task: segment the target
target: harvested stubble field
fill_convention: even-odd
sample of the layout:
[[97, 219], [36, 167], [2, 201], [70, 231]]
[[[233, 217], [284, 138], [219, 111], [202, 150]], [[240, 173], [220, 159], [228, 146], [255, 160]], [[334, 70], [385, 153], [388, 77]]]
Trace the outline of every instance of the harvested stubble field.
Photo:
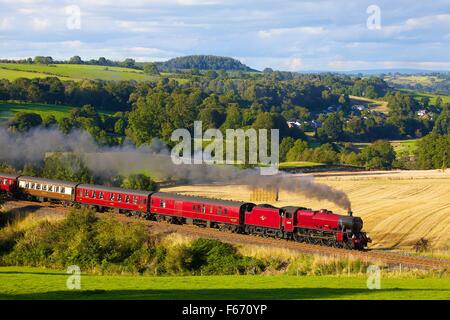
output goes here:
[[[436, 171], [404, 171], [348, 173], [336, 172], [316, 174], [315, 181], [329, 185], [337, 189], [345, 191], [351, 200], [354, 214], [363, 218], [365, 223], [365, 229], [373, 240], [372, 249], [393, 248], [410, 250], [414, 243], [422, 237], [428, 239], [433, 250], [450, 248], [450, 171], [444, 172]], [[163, 189], [165, 191], [227, 199], [250, 201], [251, 190], [243, 186], [218, 185], [213, 187], [204, 185], [180, 186]], [[338, 213], [345, 214], [344, 210], [329, 202], [309, 199], [300, 194], [293, 194], [285, 192], [280, 192], [279, 201], [270, 203], [277, 206], [296, 205], [309, 207], [317, 209], [328, 208]]]

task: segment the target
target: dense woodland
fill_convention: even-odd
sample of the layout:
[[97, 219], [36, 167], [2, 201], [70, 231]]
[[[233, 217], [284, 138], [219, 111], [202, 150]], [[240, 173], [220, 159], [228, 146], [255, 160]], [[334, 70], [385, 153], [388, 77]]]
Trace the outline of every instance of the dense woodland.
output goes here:
[[[21, 78], [14, 81], [0, 80], [0, 100], [22, 101], [74, 106], [68, 116], [58, 120], [51, 116], [42, 119], [38, 114], [19, 112], [7, 124], [10, 130], [22, 132], [39, 126], [57, 127], [65, 134], [76, 128], [82, 128], [91, 134], [98, 143], [105, 145], [118, 145], [128, 139], [138, 146], [149, 143], [156, 137], [170, 145], [170, 134], [177, 128], [193, 129], [194, 120], [203, 121], [203, 129], [216, 128], [223, 130], [243, 128], [268, 129], [280, 129], [280, 161], [311, 161], [323, 163], [361, 165], [371, 168], [391, 168], [395, 166], [410, 168], [439, 168], [448, 166], [450, 158], [447, 152], [450, 148], [450, 118], [448, 108], [440, 99], [432, 106], [428, 100], [417, 101], [412, 96], [392, 90], [383, 79], [376, 77], [363, 78], [331, 74], [300, 74], [266, 69], [261, 73], [242, 73], [243, 77], [223, 70], [187, 74], [188, 81], [181, 83], [167, 77], [160, 76], [159, 80], [150, 82], [120, 81], [62, 81], [55, 77], [29, 79]], [[420, 144], [416, 155], [396, 155], [390, 144], [381, 140], [425, 137], [426, 143]], [[354, 108], [349, 95], [389, 101], [389, 112], [385, 114], [368, 109], [360, 110]], [[361, 150], [354, 147], [355, 142], [377, 142]], [[210, 65], [226, 67], [227, 60], [218, 65], [213, 58]], [[428, 109], [427, 116], [418, 116], [417, 110]], [[288, 126], [287, 121], [297, 121], [301, 126]]]

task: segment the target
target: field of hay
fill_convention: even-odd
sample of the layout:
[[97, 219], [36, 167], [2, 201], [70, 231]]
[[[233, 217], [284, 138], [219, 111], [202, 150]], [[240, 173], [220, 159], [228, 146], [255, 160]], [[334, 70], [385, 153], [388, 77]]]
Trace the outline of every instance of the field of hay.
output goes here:
[[368, 104], [369, 108], [376, 111], [383, 113], [388, 113], [389, 109], [388, 108], [388, 102], [380, 100], [369, 99], [369, 98], [357, 96], [350, 95], [349, 98], [355, 102], [364, 104]]
[[[403, 171], [347, 173], [335, 172], [316, 174], [315, 181], [319, 183], [324, 183], [347, 193], [351, 201], [354, 214], [363, 218], [365, 224], [364, 228], [373, 240], [372, 248], [390, 248], [410, 250], [414, 243], [422, 237], [428, 239], [433, 250], [450, 248], [450, 170], [444, 173], [437, 170], [429, 171]], [[249, 201], [252, 191], [244, 186], [217, 185], [213, 187], [204, 185], [195, 186], [180, 186], [167, 188], [163, 190], [174, 192], [219, 198]], [[270, 203], [277, 206], [296, 205], [310, 207], [315, 209], [328, 208], [338, 213], [345, 214], [344, 210], [331, 203], [307, 198], [301, 194], [294, 194], [281, 191], [279, 195], [279, 201]]]

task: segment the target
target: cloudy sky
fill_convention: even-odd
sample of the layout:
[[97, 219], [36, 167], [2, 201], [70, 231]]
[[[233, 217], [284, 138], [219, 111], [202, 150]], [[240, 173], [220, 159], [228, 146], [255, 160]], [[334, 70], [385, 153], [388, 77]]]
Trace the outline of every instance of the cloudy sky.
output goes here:
[[189, 54], [209, 54], [235, 57], [253, 68], [262, 69], [266, 67], [282, 70], [298, 71], [305, 70], [348, 70], [394, 68], [414, 68], [440, 70], [450, 70], [450, 0], [415, 1], [409, 0], [339, 0], [331, 1], [313, 0], [309, 1], [293, 0], [123, 0], [0, 0], [0, 58], [20, 58], [38, 55], [49, 55], [58, 59], [64, 59], [79, 54], [84, 60], [101, 56], [116, 60], [132, 57], [139, 61], [158, 61]]

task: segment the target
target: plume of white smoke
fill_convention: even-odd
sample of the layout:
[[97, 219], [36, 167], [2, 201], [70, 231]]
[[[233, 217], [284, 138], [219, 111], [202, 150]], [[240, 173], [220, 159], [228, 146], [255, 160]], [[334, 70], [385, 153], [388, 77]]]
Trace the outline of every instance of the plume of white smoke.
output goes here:
[[90, 135], [83, 131], [79, 130], [66, 135], [55, 129], [36, 129], [24, 134], [12, 133], [0, 127], [0, 162], [4, 161], [12, 163], [24, 163], [43, 160], [47, 152], [74, 152], [84, 155], [85, 163], [96, 175], [109, 177], [118, 173], [123, 174], [146, 171], [151, 172], [153, 176], [160, 179], [181, 180], [193, 184], [210, 184], [217, 183], [243, 185], [259, 187], [274, 187], [284, 191], [303, 194], [308, 197], [321, 200], [328, 200], [345, 209], [350, 209], [350, 202], [346, 194], [327, 185], [314, 182], [313, 176], [300, 176], [283, 173], [271, 176], [261, 176], [259, 170], [253, 169], [239, 169], [233, 166], [200, 164], [185, 164], [177, 165], [172, 162], [170, 152], [160, 140], [154, 140], [151, 144], [137, 148], [129, 142], [117, 147], [102, 147], [97, 145]]

